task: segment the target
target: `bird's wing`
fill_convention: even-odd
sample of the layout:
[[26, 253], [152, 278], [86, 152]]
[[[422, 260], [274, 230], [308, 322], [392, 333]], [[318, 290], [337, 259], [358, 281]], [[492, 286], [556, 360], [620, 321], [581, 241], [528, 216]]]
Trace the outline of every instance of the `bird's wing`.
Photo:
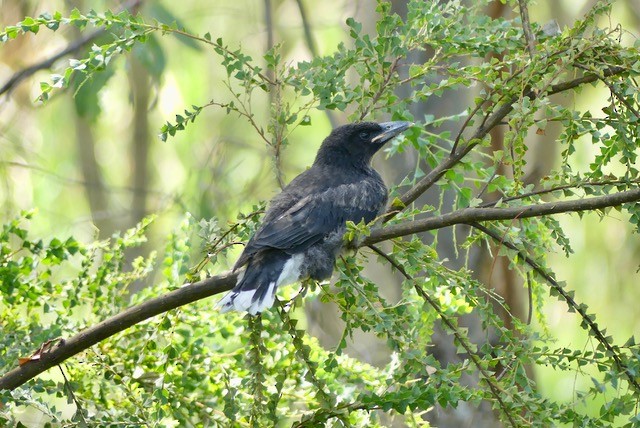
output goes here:
[[386, 193], [365, 184], [361, 183], [345, 184], [327, 189], [321, 192], [307, 195], [282, 214], [264, 223], [248, 243], [242, 255], [236, 264], [236, 268], [245, 264], [251, 256], [261, 249], [266, 248], [275, 248], [290, 253], [303, 251], [321, 240], [327, 234], [338, 229], [348, 221], [360, 222], [363, 218], [366, 222], [372, 221], [384, 204], [386, 199]]

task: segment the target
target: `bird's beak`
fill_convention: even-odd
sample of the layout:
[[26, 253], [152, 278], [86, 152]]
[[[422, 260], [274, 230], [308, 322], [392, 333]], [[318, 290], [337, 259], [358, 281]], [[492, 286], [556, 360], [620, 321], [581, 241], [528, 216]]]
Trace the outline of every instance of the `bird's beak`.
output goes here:
[[381, 144], [385, 143], [393, 138], [413, 125], [413, 123], [404, 121], [395, 121], [391, 122], [378, 123], [383, 128], [380, 134], [374, 137], [371, 141], [372, 143]]

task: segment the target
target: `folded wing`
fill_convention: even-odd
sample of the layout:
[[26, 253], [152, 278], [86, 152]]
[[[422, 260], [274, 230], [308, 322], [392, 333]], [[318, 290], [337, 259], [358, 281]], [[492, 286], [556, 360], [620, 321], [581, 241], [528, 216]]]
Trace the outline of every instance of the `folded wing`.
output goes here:
[[383, 188], [374, 190], [364, 182], [335, 186], [320, 192], [305, 196], [282, 214], [264, 223], [249, 242], [235, 266], [236, 269], [244, 265], [254, 254], [262, 249], [269, 248], [279, 249], [289, 254], [294, 254], [305, 250], [322, 240], [325, 236], [343, 227], [347, 221], [359, 222], [363, 220], [368, 223], [373, 220], [386, 201], [386, 193]]

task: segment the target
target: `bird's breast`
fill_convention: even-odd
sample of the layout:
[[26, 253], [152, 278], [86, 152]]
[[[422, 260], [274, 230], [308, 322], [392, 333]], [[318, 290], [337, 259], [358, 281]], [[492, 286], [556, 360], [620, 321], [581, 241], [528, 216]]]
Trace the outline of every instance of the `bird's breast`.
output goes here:
[[376, 213], [385, 206], [387, 198], [387, 190], [382, 180], [376, 180], [375, 177], [362, 182], [356, 195], [358, 195], [349, 202], [359, 209], [365, 211], [372, 211]]

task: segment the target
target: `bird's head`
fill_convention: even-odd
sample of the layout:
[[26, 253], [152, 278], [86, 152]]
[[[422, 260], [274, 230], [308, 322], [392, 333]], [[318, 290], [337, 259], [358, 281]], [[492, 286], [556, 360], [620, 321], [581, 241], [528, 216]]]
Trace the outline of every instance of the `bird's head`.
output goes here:
[[316, 158], [316, 162], [327, 162], [334, 163], [340, 160], [368, 164], [373, 156], [382, 146], [393, 138], [413, 125], [411, 122], [398, 121], [380, 123], [372, 122], [363, 122], [350, 124], [338, 127], [324, 140], [319, 150]]

